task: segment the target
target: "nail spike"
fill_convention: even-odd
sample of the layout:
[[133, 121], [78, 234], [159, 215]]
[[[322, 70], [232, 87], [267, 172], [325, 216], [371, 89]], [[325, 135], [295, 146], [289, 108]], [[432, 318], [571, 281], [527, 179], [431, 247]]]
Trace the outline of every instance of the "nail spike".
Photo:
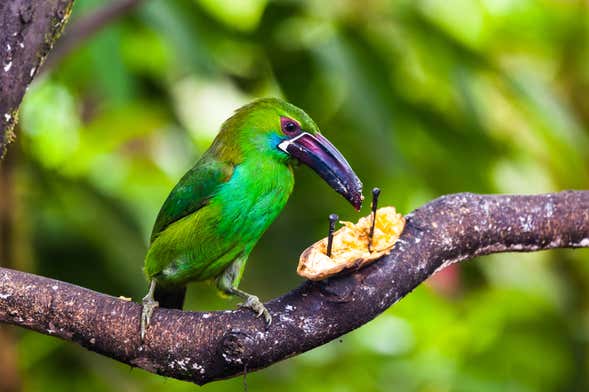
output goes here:
[[376, 214], [378, 206], [378, 198], [381, 192], [379, 188], [377, 187], [376, 187], [372, 189], [372, 201], [371, 205], [372, 215], [372, 222], [370, 231], [369, 235], [368, 250], [371, 254], [372, 250], [372, 245], [374, 233], [375, 224], [376, 220]]
[[331, 257], [333, 241], [333, 234], [335, 230], [335, 225], [338, 220], [339, 220], [339, 216], [336, 214], [330, 214], [329, 217], [329, 225], [328, 238], [327, 249], [326, 253], [328, 257]]

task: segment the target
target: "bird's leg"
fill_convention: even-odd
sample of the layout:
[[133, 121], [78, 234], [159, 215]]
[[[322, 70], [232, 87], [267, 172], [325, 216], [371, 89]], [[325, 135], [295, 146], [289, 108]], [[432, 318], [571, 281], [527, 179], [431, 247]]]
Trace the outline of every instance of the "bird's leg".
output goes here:
[[141, 340], [143, 341], [145, 334], [150, 322], [151, 317], [155, 308], [159, 306], [159, 304], [154, 298], [154, 293], [156, 285], [156, 279], [151, 279], [149, 290], [145, 297], [142, 300], [142, 305], [143, 305], [141, 317]]
[[266, 323], [268, 327], [272, 323], [272, 318], [269, 312], [257, 296], [248, 293], [241, 290], [237, 288], [232, 288], [231, 293], [245, 300], [245, 302], [237, 304], [240, 307], [248, 308], [254, 311], [257, 315], [257, 317], [263, 316]]
[[238, 286], [244, 269], [247, 256], [240, 256], [227, 267], [217, 280], [217, 287], [224, 293], [237, 296], [244, 300], [244, 302], [239, 304], [240, 307], [244, 307], [252, 309], [259, 317], [263, 315], [268, 327], [271, 323], [272, 319], [269, 312], [257, 296], [248, 293], [238, 289]]

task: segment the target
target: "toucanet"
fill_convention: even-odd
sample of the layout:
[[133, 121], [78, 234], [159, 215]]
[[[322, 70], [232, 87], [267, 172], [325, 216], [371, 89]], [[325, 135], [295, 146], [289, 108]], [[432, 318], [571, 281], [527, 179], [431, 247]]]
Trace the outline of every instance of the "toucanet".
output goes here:
[[262, 235], [284, 207], [294, 187], [293, 169], [299, 162], [308, 166], [359, 210], [363, 201], [362, 184], [344, 157], [319, 131], [318, 127], [304, 111], [280, 99], [268, 98], [258, 100], [239, 109], [224, 124], [210, 147], [197, 162], [180, 180], [166, 199], [155, 221], [145, 262], [144, 271], [149, 281], [149, 290], [143, 301], [141, 324], [141, 336], [143, 340], [153, 311], [157, 306], [182, 309], [187, 282], [215, 279], [218, 288], [224, 293], [240, 297], [244, 301], [241, 306], [250, 308], [270, 324], [271, 315], [257, 297], [238, 289], [248, 256]]

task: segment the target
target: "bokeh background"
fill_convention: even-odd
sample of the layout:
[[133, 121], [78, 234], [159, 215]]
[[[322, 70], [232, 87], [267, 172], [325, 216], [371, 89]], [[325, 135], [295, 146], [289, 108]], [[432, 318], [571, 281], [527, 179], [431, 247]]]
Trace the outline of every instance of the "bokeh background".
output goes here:
[[[367, 188], [382, 187], [381, 201], [407, 213], [439, 195], [456, 192], [503, 193], [534, 193], [589, 188], [589, 3], [584, 0], [290, 0], [146, 0], [62, 57], [54, 60], [30, 88], [21, 109], [19, 137], [0, 168], [1, 264], [70, 282], [99, 291], [141, 299], [147, 287], [140, 269], [151, 228], [159, 207], [179, 177], [199, 158], [231, 111], [257, 97], [280, 96], [305, 109], [351, 163]], [[563, 251], [494, 255], [447, 269], [368, 324], [332, 343], [247, 376], [250, 391], [589, 391], [589, 251]], [[161, 377], [129, 367], [54, 338], [3, 325], [0, 329], [0, 391], [195, 391], [195, 385]], [[344, 220], [359, 216], [311, 171], [302, 166], [296, 173], [297, 186], [287, 206], [251, 255], [241, 287], [267, 300], [295, 287], [302, 281], [294, 272], [300, 251], [325, 235], [327, 214], [337, 211]], [[220, 299], [210, 283], [190, 286], [187, 309], [232, 309], [237, 301]], [[77, 0], [69, 27], [109, 3], [96, 0]], [[203, 386], [206, 391], [241, 391], [243, 380], [239, 378]]]

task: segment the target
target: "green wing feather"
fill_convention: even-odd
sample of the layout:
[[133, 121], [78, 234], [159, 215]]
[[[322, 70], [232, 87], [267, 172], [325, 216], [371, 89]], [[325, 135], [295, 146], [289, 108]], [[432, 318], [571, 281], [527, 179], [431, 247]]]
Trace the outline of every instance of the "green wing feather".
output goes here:
[[162, 231], [166, 229], [169, 225], [195, 212], [207, 204], [211, 197], [215, 195], [221, 185], [229, 180], [233, 172], [233, 166], [214, 159], [208, 159], [204, 156], [194, 167], [185, 174], [173, 189], [163, 205], [157, 217], [152, 231], [151, 238], [152, 243]]

